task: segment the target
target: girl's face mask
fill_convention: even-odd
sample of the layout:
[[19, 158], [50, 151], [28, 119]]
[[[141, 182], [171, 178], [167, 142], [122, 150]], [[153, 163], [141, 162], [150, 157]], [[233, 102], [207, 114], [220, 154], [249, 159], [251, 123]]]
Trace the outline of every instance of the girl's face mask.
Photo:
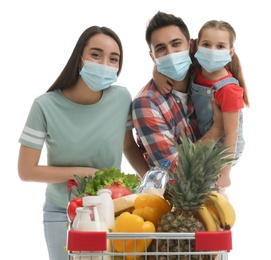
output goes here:
[[205, 48], [206, 47], [199, 46], [197, 51], [195, 55], [199, 63], [204, 69], [210, 73], [213, 72], [218, 71], [220, 70], [232, 60], [230, 54], [230, 50], [226, 49], [227, 50], [220, 50]]

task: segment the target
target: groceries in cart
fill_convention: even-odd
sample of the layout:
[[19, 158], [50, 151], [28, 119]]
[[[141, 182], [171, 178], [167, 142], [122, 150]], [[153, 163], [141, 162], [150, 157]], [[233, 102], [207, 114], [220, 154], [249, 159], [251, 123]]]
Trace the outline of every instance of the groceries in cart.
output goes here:
[[[204, 144], [200, 142], [195, 146], [182, 132], [181, 145], [172, 140], [178, 151], [178, 163], [175, 168], [174, 172], [169, 172], [169, 180], [166, 185], [164, 193], [160, 195], [147, 193], [136, 193], [141, 180], [133, 182], [133, 187], [129, 187], [131, 194], [112, 199], [114, 207], [114, 227], [104, 232], [86, 232], [73, 229], [72, 225], [69, 225], [67, 247], [70, 257], [83, 256], [89, 257], [94, 256], [109, 256], [113, 259], [157, 259], [161, 260], [168, 259], [227, 259], [228, 252], [232, 249], [231, 238], [231, 229], [235, 222], [235, 211], [229, 200], [222, 196], [214, 185], [219, 177], [219, 171], [231, 162], [226, 146], [216, 147], [213, 141]], [[104, 249], [92, 248], [105, 232], [103, 245]], [[82, 196], [96, 196], [96, 194], [86, 194]], [[101, 189], [106, 188], [102, 185]]]

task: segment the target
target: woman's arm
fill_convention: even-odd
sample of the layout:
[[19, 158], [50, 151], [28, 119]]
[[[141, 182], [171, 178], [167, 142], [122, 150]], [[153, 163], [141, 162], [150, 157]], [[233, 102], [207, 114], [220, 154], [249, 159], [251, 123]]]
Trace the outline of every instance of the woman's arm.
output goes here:
[[149, 170], [149, 167], [146, 161], [143, 156], [143, 154], [140, 150], [138, 146], [135, 141], [132, 130], [128, 130], [130, 131], [126, 131], [124, 143], [123, 152], [128, 161], [135, 171], [142, 177], [143, 177], [145, 173]]
[[[235, 111], [233, 112], [226, 112], [222, 113], [223, 117], [225, 133], [225, 138], [224, 145], [230, 148], [225, 152], [230, 153], [234, 153], [228, 158], [234, 158], [235, 153], [236, 151], [236, 147], [238, 136], [239, 116], [239, 111]], [[230, 178], [230, 171], [232, 167], [232, 164], [229, 164], [220, 171], [221, 177], [217, 180], [218, 187], [229, 187], [231, 183]]]
[[78, 175], [80, 177], [89, 176], [94, 174], [98, 169], [86, 167], [67, 167], [45, 166], [39, 165], [40, 156], [41, 154], [41, 150], [35, 149], [22, 145], [21, 145], [19, 153], [18, 165], [18, 169], [19, 177], [24, 181], [28, 181], [50, 183], [57, 183], [67, 181], [71, 179], [74, 179], [74, 175]]

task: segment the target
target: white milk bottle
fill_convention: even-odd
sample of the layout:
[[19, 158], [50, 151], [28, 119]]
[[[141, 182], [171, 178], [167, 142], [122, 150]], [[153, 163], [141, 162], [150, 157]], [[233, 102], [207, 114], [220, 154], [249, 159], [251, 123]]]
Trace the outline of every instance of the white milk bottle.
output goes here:
[[104, 218], [109, 231], [113, 229], [115, 221], [114, 204], [111, 195], [112, 195], [112, 191], [108, 189], [100, 189], [102, 190], [98, 190], [97, 195], [101, 197], [101, 214], [102, 214]]
[[81, 214], [84, 209], [83, 207], [77, 207], [76, 210], [76, 215], [73, 222], [71, 226], [71, 228], [76, 230], [77, 228], [78, 220], [81, 218]]
[[[105, 221], [100, 211], [101, 202], [101, 198], [98, 196], [86, 196], [88, 197], [83, 197], [83, 209], [77, 209], [77, 214], [74, 221], [73, 229], [80, 231], [104, 231], [108, 232], [108, 229]], [[74, 256], [73, 259], [76, 260], [103, 260], [101, 259], [109, 260], [112, 258], [109, 256], [85, 256], [82, 254], [86, 254], [90, 252], [82, 252], [80, 256]], [[110, 244], [108, 240], [107, 243], [107, 250], [110, 250]], [[102, 252], [98, 252], [99, 254]]]

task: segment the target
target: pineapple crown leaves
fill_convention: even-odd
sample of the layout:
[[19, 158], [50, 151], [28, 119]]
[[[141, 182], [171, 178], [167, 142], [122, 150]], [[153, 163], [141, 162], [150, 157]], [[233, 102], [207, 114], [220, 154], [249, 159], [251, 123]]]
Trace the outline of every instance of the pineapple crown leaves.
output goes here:
[[170, 178], [176, 181], [172, 182], [169, 182], [167, 186], [167, 191], [170, 195], [169, 202], [177, 208], [184, 210], [196, 211], [208, 198], [209, 193], [213, 190], [217, 190], [216, 188], [212, 188], [219, 177], [219, 172], [222, 168], [231, 163], [234, 159], [228, 157], [232, 155], [232, 153], [224, 153], [230, 147], [224, 146], [216, 147], [215, 141], [211, 140], [205, 144], [201, 140], [196, 145], [187, 137], [181, 128], [181, 144], [179, 145], [175, 140], [169, 139], [174, 145], [178, 153], [178, 163], [175, 169], [175, 173], [170, 173]]
[[74, 179], [77, 184], [77, 185], [72, 186], [72, 192], [75, 196], [82, 197], [85, 195], [85, 189], [88, 182], [94, 178], [91, 175], [83, 177], [82, 178], [76, 175], [74, 175]]

